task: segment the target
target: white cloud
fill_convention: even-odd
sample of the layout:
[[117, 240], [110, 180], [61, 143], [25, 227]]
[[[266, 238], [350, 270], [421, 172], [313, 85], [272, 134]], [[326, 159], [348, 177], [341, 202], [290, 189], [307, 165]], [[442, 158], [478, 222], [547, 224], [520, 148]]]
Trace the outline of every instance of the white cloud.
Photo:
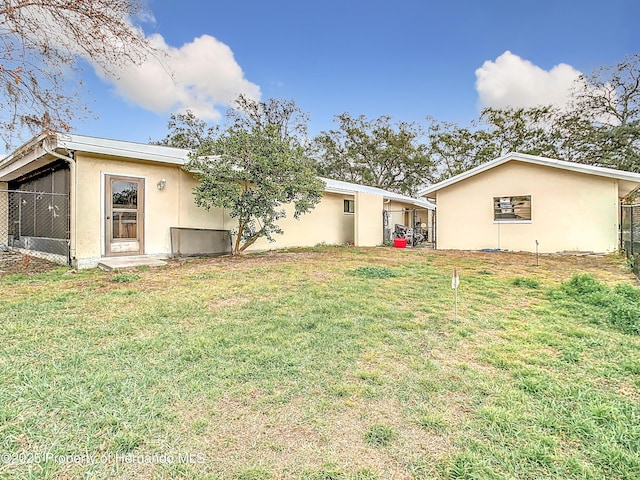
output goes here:
[[150, 57], [141, 65], [131, 65], [119, 67], [114, 76], [98, 71], [99, 75], [114, 86], [118, 94], [127, 100], [144, 108], [158, 113], [191, 110], [202, 120], [219, 120], [222, 114], [217, 108], [229, 106], [240, 93], [258, 101], [261, 93], [259, 86], [248, 81], [229, 47], [212, 36], [203, 35], [178, 48], [167, 45], [163, 37], [157, 34], [149, 37], [150, 43], [161, 53], [154, 57]]
[[570, 99], [572, 89], [576, 80], [582, 73], [568, 64], [559, 64], [547, 71], [508, 51], [506, 51], [494, 61], [486, 60], [482, 66], [476, 70], [476, 89], [479, 95], [480, 107], [507, 108], [525, 108], [551, 104], [561, 108], [565, 107]]

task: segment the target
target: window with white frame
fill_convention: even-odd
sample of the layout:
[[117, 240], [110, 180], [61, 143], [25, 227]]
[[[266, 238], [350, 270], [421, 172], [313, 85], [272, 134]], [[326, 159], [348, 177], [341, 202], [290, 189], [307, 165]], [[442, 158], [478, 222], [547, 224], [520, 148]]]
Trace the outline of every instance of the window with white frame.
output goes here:
[[494, 222], [506, 222], [510, 223], [515, 222], [531, 222], [531, 195], [523, 195], [519, 196], [509, 196], [493, 197], [494, 216]]

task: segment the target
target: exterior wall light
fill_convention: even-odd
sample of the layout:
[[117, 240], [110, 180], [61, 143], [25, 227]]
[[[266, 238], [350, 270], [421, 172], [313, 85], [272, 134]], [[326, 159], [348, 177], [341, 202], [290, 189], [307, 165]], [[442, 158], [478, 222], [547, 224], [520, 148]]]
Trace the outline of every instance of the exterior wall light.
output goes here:
[[163, 178], [157, 183], [157, 187], [160, 191], [164, 189], [166, 185], [166, 180], [167, 179]]

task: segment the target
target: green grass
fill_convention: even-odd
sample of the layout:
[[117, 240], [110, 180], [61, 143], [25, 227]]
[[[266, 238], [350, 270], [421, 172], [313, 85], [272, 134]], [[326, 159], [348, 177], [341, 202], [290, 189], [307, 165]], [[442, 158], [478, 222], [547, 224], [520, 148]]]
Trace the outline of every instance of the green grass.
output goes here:
[[511, 281], [514, 286], [532, 289], [536, 289], [540, 287], [540, 282], [533, 278], [516, 277]]
[[375, 424], [370, 426], [365, 433], [364, 438], [366, 443], [372, 446], [388, 446], [397, 435], [397, 434], [393, 428], [387, 425], [381, 424]]
[[117, 273], [112, 276], [110, 280], [113, 282], [120, 283], [126, 283], [135, 281], [139, 279], [140, 277], [139, 275], [132, 273]]
[[355, 269], [347, 272], [353, 275], [368, 278], [376, 278], [378, 279], [394, 277], [399, 275], [391, 269], [385, 267], [371, 266], [365, 266], [363, 267], [359, 267]]
[[568, 281], [564, 283], [559, 291], [553, 292], [554, 298], [562, 302], [570, 308], [583, 313], [590, 310], [590, 316], [595, 323], [605, 322], [611, 326], [625, 333], [636, 335], [640, 335], [640, 289], [627, 283], [619, 284], [612, 288], [598, 281], [593, 275], [587, 274], [580, 275], [576, 274]]
[[[541, 257], [538, 267], [534, 257], [521, 254], [408, 251], [385, 248], [360, 249], [318, 246], [312, 249], [192, 261], [179, 266], [117, 274], [86, 270], [70, 276], [65, 270], [0, 277], [0, 453], [8, 453], [10, 462], [0, 463], [0, 478], [368, 479], [401, 478], [640, 479], [640, 338], [632, 328], [639, 291], [620, 258]], [[454, 321], [451, 273], [455, 266], [460, 274], [458, 317]], [[73, 454], [84, 454], [95, 461], [62, 462]]]

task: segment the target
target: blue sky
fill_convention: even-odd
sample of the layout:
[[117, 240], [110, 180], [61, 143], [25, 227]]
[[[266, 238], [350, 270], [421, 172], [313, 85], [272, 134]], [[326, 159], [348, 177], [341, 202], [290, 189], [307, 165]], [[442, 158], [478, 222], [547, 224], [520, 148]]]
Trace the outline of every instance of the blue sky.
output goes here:
[[237, 92], [243, 92], [255, 98], [291, 98], [311, 116], [310, 131], [312, 135], [334, 127], [333, 116], [346, 112], [371, 118], [389, 114], [395, 120], [423, 122], [426, 117], [466, 124], [478, 116], [481, 106], [527, 106], [539, 103], [562, 103], [568, 86], [579, 73], [589, 73], [598, 66], [616, 64], [629, 54], [640, 52], [640, 4], [637, 0], [579, 1], [557, 0], [518, 1], [488, 0], [431, 1], [427, 0], [325, 0], [321, 1], [261, 0], [149, 0], [153, 20], [142, 24], [146, 34], [169, 53], [166, 62], [175, 73], [173, 81], [162, 78], [168, 70], [153, 65], [122, 70], [119, 81], [96, 75], [89, 67], [84, 73], [85, 90], [83, 94], [97, 118], [76, 124], [76, 133], [140, 142], [163, 138], [170, 112], [190, 108], [214, 124]]

